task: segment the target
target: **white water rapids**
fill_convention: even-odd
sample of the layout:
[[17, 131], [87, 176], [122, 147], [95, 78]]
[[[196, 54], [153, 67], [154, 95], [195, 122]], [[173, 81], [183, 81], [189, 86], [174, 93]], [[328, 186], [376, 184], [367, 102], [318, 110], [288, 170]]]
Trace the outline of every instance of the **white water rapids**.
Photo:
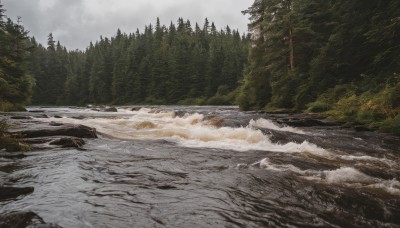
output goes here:
[[[267, 135], [259, 129], [271, 129], [276, 131], [299, 134], [308, 134], [304, 130], [287, 126], [279, 126], [271, 121], [263, 118], [251, 119], [247, 126], [235, 127], [225, 127], [220, 124], [224, 121], [218, 117], [206, 118], [203, 114], [195, 113], [186, 113], [178, 117], [174, 111], [148, 108], [142, 108], [136, 111], [120, 108], [118, 112], [119, 116], [91, 117], [82, 119], [64, 116], [60, 118], [52, 117], [44, 120], [72, 124], [81, 124], [91, 127], [96, 128], [99, 133], [122, 140], [164, 140], [176, 143], [182, 147], [195, 148], [204, 148], [230, 150], [242, 152], [249, 151], [261, 151], [300, 154], [300, 156], [311, 156], [318, 159], [333, 161], [344, 161], [342, 167], [335, 170], [326, 171], [302, 170], [292, 165], [279, 165], [271, 163], [267, 158], [255, 163], [266, 169], [284, 172], [289, 171], [294, 173], [305, 179], [330, 183], [341, 183], [358, 187], [379, 188], [391, 194], [400, 195], [400, 182], [395, 179], [391, 180], [384, 180], [368, 176], [355, 168], [349, 166], [346, 161], [354, 161], [374, 162], [389, 167], [394, 167], [396, 163], [387, 159], [362, 155], [358, 156], [343, 154], [339, 151], [330, 151], [306, 141], [300, 143], [290, 142], [285, 144], [273, 143]], [[79, 111], [86, 114], [97, 113], [87, 109]]]
[[[317, 115], [299, 114], [272, 114], [240, 111], [235, 107], [160, 106], [150, 107], [124, 106], [113, 112], [107, 112], [104, 107], [85, 108], [73, 107], [31, 107], [28, 112], [11, 114], [10, 121], [18, 131], [62, 130], [70, 127], [62, 124], [80, 124], [97, 129], [99, 138], [93, 139], [84, 139], [85, 144], [80, 148], [61, 148], [53, 146], [52, 142], [67, 136], [33, 138], [33, 151], [18, 154], [0, 151], [0, 180], [6, 189], [12, 187], [18, 189], [29, 187], [33, 192], [20, 197], [0, 201], [0, 228], [2, 214], [17, 212], [34, 212], [45, 221], [65, 227], [284, 227], [398, 227], [400, 223], [400, 138], [377, 132], [358, 132], [341, 125], [323, 125]], [[317, 123], [310, 126], [304, 123]]]
[[262, 133], [258, 128], [263, 128], [305, 134], [302, 130], [290, 127], [281, 127], [268, 120], [262, 118], [255, 120], [251, 120], [247, 126], [235, 128], [231, 127], [218, 127], [223, 120], [217, 117], [206, 119], [203, 114], [196, 113], [192, 114], [187, 113], [181, 117], [175, 115], [174, 111], [164, 111], [147, 108], [142, 108], [137, 111], [131, 111], [124, 109], [119, 109], [118, 112], [126, 115], [118, 118], [91, 118], [82, 120], [68, 117], [58, 118], [49, 118], [48, 121], [76, 124], [82, 124], [91, 127], [96, 128], [100, 133], [120, 139], [129, 140], [158, 140], [160, 139], [175, 142], [184, 147], [225, 149], [239, 151], [257, 150], [279, 152], [306, 152], [318, 155], [328, 155], [327, 151], [313, 144], [306, 142], [299, 144], [291, 142], [283, 145], [273, 143], [269, 140], [268, 136]]

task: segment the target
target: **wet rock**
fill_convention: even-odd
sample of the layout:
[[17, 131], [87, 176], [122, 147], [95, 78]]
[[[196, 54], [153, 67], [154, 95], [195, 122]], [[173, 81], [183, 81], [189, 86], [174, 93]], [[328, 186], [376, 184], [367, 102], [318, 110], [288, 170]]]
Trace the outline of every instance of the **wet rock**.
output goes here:
[[24, 120], [33, 119], [29, 116], [12, 116], [11, 119], [20, 120]]
[[216, 117], [211, 117], [213, 118], [206, 119], [205, 122], [208, 125], [213, 126], [218, 128], [222, 126], [224, 122], [224, 120], [220, 118]]
[[42, 218], [36, 214], [32, 212], [12, 212], [6, 214], [0, 215], [0, 228], [21, 228], [30, 227], [51, 228], [61, 228], [61, 227], [55, 224], [46, 224]]
[[53, 139], [47, 138], [33, 138], [31, 139], [24, 139], [20, 140], [21, 142], [29, 144], [42, 144], [50, 142]]
[[292, 133], [281, 131], [274, 130], [270, 129], [260, 128], [261, 131], [267, 134], [268, 134], [271, 141], [271, 142], [281, 144], [286, 144], [290, 142], [301, 143], [307, 140], [310, 140], [310, 138], [309, 138], [304, 135], [303, 135]]
[[48, 124], [51, 126], [62, 126], [65, 124], [61, 123], [58, 123], [53, 121]]
[[138, 111], [142, 108], [140, 107], [135, 107], [130, 109], [132, 110], [130, 111]]
[[291, 109], [287, 109], [284, 108], [280, 109], [276, 109], [272, 111], [266, 113], [273, 114], [288, 114], [293, 113], [293, 110]]
[[63, 118], [61, 116], [57, 115], [55, 115], [54, 118]]
[[60, 146], [64, 148], [73, 148], [82, 149], [82, 147], [85, 143], [83, 139], [74, 137], [67, 137], [63, 138], [57, 139], [51, 142], [50, 141], [50, 145], [56, 145]]
[[175, 117], [184, 117], [185, 116], [187, 112], [185, 111], [174, 111]]
[[8, 187], [0, 186], [0, 200], [3, 200], [15, 198], [22, 195], [26, 195], [31, 193], [35, 190], [34, 189], [33, 187], [20, 187], [22, 188], [16, 187]]
[[172, 185], [166, 184], [167, 185], [163, 185], [157, 186], [158, 189], [165, 190], [177, 189], [177, 187]]
[[[11, 153], [7, 153], [1, 152], [0, 155], [0, 157], [10, 159], [22, 159], [28, 157], [23, 153], [14, 153], [16, 152]], [[0, 168], [1, 170], [1, 166]]]
[[70, 118], [74, 118], [73, 119], [83, 120], [87, 118], [86, 116], [81, 115], [79, 116], [74, 116]]
[[117, 108], [113, 107], [108, 108], [104, 109], [104, 112], [118, 112]]
[[276, 119], [277, 123], [282, 124], [288, 125], [294, 127], [308, 127], [325, 126], [323, 127], [332, 126], [340, 126], [344, 124], [340, 122], [333, 122], [324, 120], [323, 117], [312, 115], [299, 115], [294, 118], [290, 117], [288, 118]]
[[55, 128], [38, 129], [32, 130], [22, 130], [10, 132], [12, 134], [18, 136], [23, 136], [19, 138], [36, 138], [41, 137], [62, 136], [68, 136], [82, 138], [97, 138], [96, 132], [96, 128], [92, 128], [82, 125], [65, 125]]
[[44, 111], [42, 110], [30, 110], [27, 112], [36, 113], [44, 113]]
[[49, 116], [45, 114], [41, 114], [41, 115], [34, 116], [37, 118], [49, 118]]
[[355, 126], [353, 127], [355, 131], [359, 131], [357, 132], [364, 131], [374, 131], [374, 129], [366, 127], [367, 126], [360, 125]]

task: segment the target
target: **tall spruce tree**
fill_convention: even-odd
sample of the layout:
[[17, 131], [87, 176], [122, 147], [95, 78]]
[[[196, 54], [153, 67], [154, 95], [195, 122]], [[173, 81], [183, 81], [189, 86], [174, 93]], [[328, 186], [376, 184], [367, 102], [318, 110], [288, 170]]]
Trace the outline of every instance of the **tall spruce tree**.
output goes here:
[[30, 101], [31, 93], [31, 89], [33, 85], [33, 80], [27, 73], [27, 62], [26, 62], [30, 49], [27, 33], [28, 33], [21, 24], [21, 20], [19, 17], [16, 24], [10, 19], [5, 17], [5, 11], [0, 1], [0, 110], [6, 111], [18, 109]]

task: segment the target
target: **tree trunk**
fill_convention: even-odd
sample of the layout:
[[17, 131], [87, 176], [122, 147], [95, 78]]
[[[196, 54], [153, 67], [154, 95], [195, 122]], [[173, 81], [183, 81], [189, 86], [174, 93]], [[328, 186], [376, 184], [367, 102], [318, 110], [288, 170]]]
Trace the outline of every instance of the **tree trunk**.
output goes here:
[[294, 52], [293, 37], [292, 30], [290, 27], [289, 32], [289, 41], [290, 57], [290, 70], [294, 70], [295, 68], [295, 63]]

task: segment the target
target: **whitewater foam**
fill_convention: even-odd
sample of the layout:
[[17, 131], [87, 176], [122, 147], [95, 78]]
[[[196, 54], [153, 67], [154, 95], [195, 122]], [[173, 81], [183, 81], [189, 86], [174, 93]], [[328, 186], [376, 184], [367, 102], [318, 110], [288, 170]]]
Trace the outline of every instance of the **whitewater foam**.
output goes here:
[[370, 176], [352, 167], [342, 167], [335, 170], [322, 171], [309, 169], [303, 170], [291, 164], [275, 164], [271, 162], [268, 158], [265, 158], [251, 165], [251, 166], [259, 167], [266, 170], [278, 172], [292, 172], [300, 177], [310, 181], [323, 182], [330, 184], [338, 184], [354, 188], [361, 188], [373, 190], [373, 189], [377, 189], [393, 195], [400, 195], [400, 182], [395, 179], [390, 180], [386, 180]]
[[305, 134], [305, 132], [299, 129], [287, 126], [281, 127], [277, 125], [270, 120], [265, 119], [263, 118], [259, 118], [261, 119], [253, 120], [253, 119], [250, 121], [249, 126], [253, 128], [264, 128], [281, 131], [285, 131], [300, 134]]
[[[247, 127], [219, 127], [221, 120], [217, 119], [205, 119], [204, 115], [198, 113], [190, 114], [186, 114], [181, 117], [175, 115], [175, 112], [171, 111], [156, 110], [149, 108], [142, 108], [137, 111], [132, 111], [124, 109], [123, 116], [112, 118], [91, 118], [82, 120], [64, 117], [60, 119], [50, 118], [46, 121], [54, 121], [66, 123], [81, 124], [96, 128], [98, 132], [118, 138], [129, 140], [153, 140], [162, 139], [172, 141], [185, 147], [226, 149], [238, 151], [259, 150], [263, 151], [286, 152], [296, 153], [297, 152], [305, 152], [321, 156], [328, 156], [329, 152], [309, 142], [280, 144], [272, 143], [268, 137], [255, 127], [259, 127], [269, 125], [275, 129], [296, 132], [302, 132], [294, 128], [286, 127], [280, 128], [269, 121], [264, 119], [260, 119], [256, 121], [252, 120]], [[125, 115], [130, 113], [130, 117]]]

